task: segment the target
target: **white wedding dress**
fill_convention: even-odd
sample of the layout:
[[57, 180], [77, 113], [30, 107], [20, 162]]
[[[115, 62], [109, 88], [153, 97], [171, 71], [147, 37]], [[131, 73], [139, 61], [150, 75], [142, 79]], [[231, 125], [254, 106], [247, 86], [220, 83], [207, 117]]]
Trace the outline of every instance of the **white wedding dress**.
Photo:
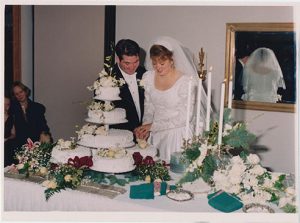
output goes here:
[[[182, 75], [175, 83], [172, 87], [166, 90], [159, 90], [154, 87], [154, 78], [155, 74], [154, 71], [148, 71], [144, 74], [143, 78], [145, 89], [145, 103], [144, 105], [145, 109], [143, 121], [143, 124], [147, 124], [152, 123], [151, 134], [149, 141], [158, 149], [160, 158], [168, 162], [170, 161], [171, 154], [178, 151], [182, 151], [181, 148], [183, 145], [183, 139], [186, 133], [186, 127], [188, 92], [188, 84], [190, 79], [190, 75]], [[197, 90], [196, 85], [197, 81], [195, 77], [192, 81], [192, 87], [190, 115], [190, 127], [188, 133], [190, 138], [192, 137], [194, 130], [195, 117], [194, 113], [196, 92]], [[202, 124], [205, 116], [201, 115]]]

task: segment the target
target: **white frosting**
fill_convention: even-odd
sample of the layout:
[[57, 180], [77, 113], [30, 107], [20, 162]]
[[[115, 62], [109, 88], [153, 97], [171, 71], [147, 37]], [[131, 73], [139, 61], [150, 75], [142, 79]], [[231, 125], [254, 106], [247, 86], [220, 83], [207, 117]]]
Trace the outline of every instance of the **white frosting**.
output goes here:
[[99, 87], [99, 88], [95, 90], [95, 95], [94, 99], [103, 100], [120, 100], [119, 93], [120, 95], [120, 91], [119, 87]]
[[132, 154], [135, 152], [139, 152], [144, 158], [147, 156], [155, 157], [157, 154], [157, 150], [154, 146], [150, 145], [149, 144], [146, 148], [142, 148], [138, 146], [138, 143], [135, 147], [129, 148], [128, 147], [127, 151]]
[[88, 148], [83, 147], [79, 146], [75, 147], [75, 149], [61, 149], [61, 146], [58, 145], [54, 147], [52, 151], [51, 156], [50, 162], [55, 163], [67, 163], [69, 158], [75, 159], [75, 156], [82, 157], [87, 156], [91, 156], [91, 150]]
[[109, 129], [107, 133], [107, 135], [99, 135], [85, 134], [79, 135], [79, 139], [78, 144], [88, 147], [99, 148], [121, 147], [129, 147], [134, 145], [133, 138], [133, 134], [131, 131], [127, 130], [113, 129]]
[[107, 149], [107, 150], [99, 152], [99, 150], [93, 150], [93, 165], [91, 169], [102, 172], [113, 173], [121, 173], [131, 171], [135, 168], [134, 161], [131, 154], [127, 154], [126, 150], [124, 149]]
[[88, 121], [96, 123], [122, 123], [126, 121], [126, 113], [125, 109], [121, 108], [116, 108], [111, 111], [93, 110], [89, 110], [88, 113]]

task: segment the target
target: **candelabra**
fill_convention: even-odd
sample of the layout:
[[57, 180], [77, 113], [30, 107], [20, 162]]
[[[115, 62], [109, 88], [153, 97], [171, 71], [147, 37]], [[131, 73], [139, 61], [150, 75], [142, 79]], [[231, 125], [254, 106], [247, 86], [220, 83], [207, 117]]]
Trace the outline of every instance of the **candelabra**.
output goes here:
[[199, 69], [198, 74], [199, 78], [201, 78], [204, 82], [206, 79], [207, 69], [204, 69], [204, 65], [205, 51], [204, 53], [203, 49], [202, 47], [199, 53]]

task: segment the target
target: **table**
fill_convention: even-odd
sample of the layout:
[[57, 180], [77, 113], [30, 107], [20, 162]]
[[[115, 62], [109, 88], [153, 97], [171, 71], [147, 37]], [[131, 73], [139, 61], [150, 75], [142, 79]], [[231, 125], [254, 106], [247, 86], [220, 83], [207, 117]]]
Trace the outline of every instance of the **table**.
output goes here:
[[[241, 209], [229, 214], [220, 212], [209, 206], [205, 195], [198, 197], [186, 202], [177, 202], [169, 199], [165, 196], [158, 196], [151, 200], [134, 200], [129, 198], [129, 185], [125, 186], [127, 192], [118, 196], [113, 199], [106, 197], [74, 190], [68, 189], [55, 194], [46, 202], [44, 192], [45, 188], [36, 183], [4, 177], [4, 213], [7, 219], [14, 219], [20, 214], [19, 218], [23, 220], [36, 220], [36, 216], [41, 216], [40, 220], [49, 220], [53, 219], [66, 220], [74, 219], [84, 221], [94, 219], [121, 221], [125, 219], [130, 219], [130, 221], [152, 220], [157, 221], [165, 220], [166, 215], [171, 222], [178, 221], [182, 222], [190, 220], [194, 221], [217, 222], [222, 218], [222, 222], [234, 222], [233, 220], [237, 220], [242, 223], [244, 218], [247, 222], [252, 215], [257, 219], [261, 215], [264, 223], [270, 222], [275, 223], [280, 221], [284, 215], [284, 222], [297, 222], [298, 218], [298, 214], [285, 214], [281, 213], [271, 214], [267, 214], [268, 218], [265, 218], [266, 214], [244, 214]], [[276, 212], [282, 212], [277, 208], [272, 206]], [[140, 184], [136, 182], [133, 184]]]

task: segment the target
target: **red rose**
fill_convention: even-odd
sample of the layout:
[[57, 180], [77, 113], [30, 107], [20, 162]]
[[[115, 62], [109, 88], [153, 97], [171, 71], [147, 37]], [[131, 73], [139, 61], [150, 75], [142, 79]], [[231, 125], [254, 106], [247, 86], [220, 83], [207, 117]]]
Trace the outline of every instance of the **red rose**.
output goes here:
[[149, 165], [154, 165], [155, 163], [152, 157], [150, 156], [146, 156], [146, 157], [143, 161], [144, 164]]
[[134, 161], [134, 165], [138, 165], [142, 164], [143, 158], [143, 156], [138, 152], [134, 152], [132, 156], [133, 156]]

